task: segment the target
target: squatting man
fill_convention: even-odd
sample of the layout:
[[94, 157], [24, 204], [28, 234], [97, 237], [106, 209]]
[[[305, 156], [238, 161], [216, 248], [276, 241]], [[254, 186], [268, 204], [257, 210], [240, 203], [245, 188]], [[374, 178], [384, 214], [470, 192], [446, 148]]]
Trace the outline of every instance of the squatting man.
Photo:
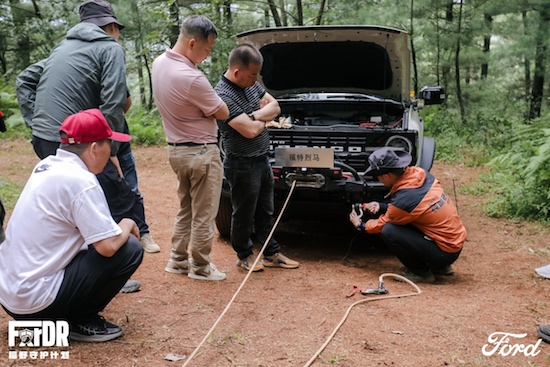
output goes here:
[[74, 114], [65, 119], [60, 128], [61, 144], [54, 155], [49, 155], [35, 166], [17, 202], [7, 227], [6, 239], [0, 246], [0, 303], [6, 312], [16, 320], [67, 320], [70, 324], [70, 339], [87, 342], [99, 342], [111, 340], [122, 335], [122, 328], [103, 319], [99, 314], [115, 296], [141, 263], [144, 250], [139, 241], [139, 229], [131, 218], [123, 218], [118, 224], [113, 220], [103, 191], [95, 175], [102, 171], [110, 157], [112, 141], [127, 142], [131, 139], [129, 135], [112, 131], [100, 109], [89, 109]]
[[377, 218], [363, 222], [359, 214], [353, 209], [349, 216], [349, 220], [357, 230], [380, 235], [388, 247], [407, 269], [401, 275], [415, 282], [433, 283], [436, 275], [453, 275], [452, 265], [460, 255], [466, 236], [466, 230], [461, 221], [454, 203], [444, 191], [439, 181], [432, 175], [420, 167], [410, 166], [412, 159], [411, 154], [387, 147], [383, 147], [373, 152], [369, 157], [369, 166], [365, 174], [374, 176], [385, 186], [390, 188], [390, 203], [372, 202], [360, 204], [362, 209], [372, 214], [382, 214]]

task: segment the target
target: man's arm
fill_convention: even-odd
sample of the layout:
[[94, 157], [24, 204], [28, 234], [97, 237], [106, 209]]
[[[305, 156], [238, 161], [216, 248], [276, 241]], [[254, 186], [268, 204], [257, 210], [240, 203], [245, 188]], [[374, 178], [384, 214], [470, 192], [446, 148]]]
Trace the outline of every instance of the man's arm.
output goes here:
[[274, 97], [267, 93], [261, 99], [260, 109], [253, 112], [254, 118], [261, 121], [266, 122], [274, 120], [280, 113], [281, 111], [280, 107], [277, 101]]
[[37, 87], [45, 65], [46, 59], [42, 60], [29, 66], [18, 75], [16, 81], [16, 91], [19, 107], [25, 123], [29, 128], [32, 127], [32, 120], [34, 113], [34, 111]]
[[224, 101], [223, 105], [211, 116], [219, 120], [224, 120], [228, 118], [229, 116], [229, 110], [225, 102]]
[[260, 120], [252, 120], [247, 114], [243, 113], [243, 114], [237, 116], [228, 122], [228, 125], [235, 130], [244, 137], [248, 139], [252, 139], [259, 135], [265, 128], [265, 122]]
[[[125, 127], [124, 110], [127, 104], [128, 91], [126, 82], [125, 67], [125, 58], [124, 51], [119, 44], [109, 50], [110, 52], [106, 53], [103, 62], [103, 68], [101, 78], [100, 105], [99, 108], [114, 131], [123, 132]], [[121, 143], [113, 142], [111, 152], [111, 156], [115, 156]]]
[[119, 223], [119, 227], [123, 230], [119, 235], [111, 237], [95, 242], [93, 245], [97, 252], [101, 255], [105, 257], [112, 257], [127, 241], [130, 235], [134, 235], [135, 237], [139, 239], [139, 230], [135, 222], [131, 219], [127, 218], [123, 218]]
[[228, 125], [237, 131], [244, 137], [250, 139], [254, 138], [260, 134], [265, 128], [265, 122], [270, 121], [277, 117], [280, 113], [280, 108], [276, 99], [266, 92], [260, 103], [261, 108], [255, 111], [250, 115], [244, 113], [237, 116], [228, 122]]

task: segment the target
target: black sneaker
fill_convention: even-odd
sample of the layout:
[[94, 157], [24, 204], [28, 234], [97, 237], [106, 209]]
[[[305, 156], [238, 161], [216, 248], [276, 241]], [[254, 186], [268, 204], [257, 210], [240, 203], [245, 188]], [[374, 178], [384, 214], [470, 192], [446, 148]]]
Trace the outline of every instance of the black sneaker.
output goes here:
[[537, 330], [539, 336], [544, 342], [549, 343], [550, 343], [550, 325], [548, 324], [541, 324]]
[[103, 342], [115, 339], [122, 335], [123, 331], [120, 327], [107, 321], [102, 316], [97, 316], [83, 323], [72, 323], [69, 337], [71, 340], [85, 342]]

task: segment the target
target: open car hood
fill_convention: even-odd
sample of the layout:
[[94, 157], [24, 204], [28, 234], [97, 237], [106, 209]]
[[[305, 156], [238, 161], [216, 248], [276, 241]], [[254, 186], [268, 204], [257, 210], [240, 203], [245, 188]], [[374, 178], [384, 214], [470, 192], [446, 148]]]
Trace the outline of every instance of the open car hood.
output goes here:
[[284, 27], [257, 29], [241, 33], [236, 36], [239, 43], [251, 42], [259, 48], [264, 58], [264, 63], [261, 73], [260, 81], [268, 92], [277, 98], [286, 94], [303, 93], [357, 93], [375, 95], [403, 102], [410, 101], [410, 51], [408, 45], [408, 34], [404, 31], [393, 28], [377, 26], [309, 26], [307, 27]]

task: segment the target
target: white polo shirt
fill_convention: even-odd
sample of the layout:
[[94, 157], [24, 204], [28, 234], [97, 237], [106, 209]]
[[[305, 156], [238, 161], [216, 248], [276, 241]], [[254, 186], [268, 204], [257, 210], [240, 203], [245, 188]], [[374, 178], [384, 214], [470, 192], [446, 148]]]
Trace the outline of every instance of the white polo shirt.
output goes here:
[[30, 314], [43, 310], [54, 301], [62, 283], [65, 268], [79, 251], [87, 249], [87, 245], [117, 235], [122, 232], [120, 228], [111, 217], [104, 193], [96, 178], [77, 155], [58, 148], [56, 156], [49, 156], [36, 165], [18, 200], [7, 226], [6, 241], [0, 245], [0, 303], [10, 311], [17, 314]]

